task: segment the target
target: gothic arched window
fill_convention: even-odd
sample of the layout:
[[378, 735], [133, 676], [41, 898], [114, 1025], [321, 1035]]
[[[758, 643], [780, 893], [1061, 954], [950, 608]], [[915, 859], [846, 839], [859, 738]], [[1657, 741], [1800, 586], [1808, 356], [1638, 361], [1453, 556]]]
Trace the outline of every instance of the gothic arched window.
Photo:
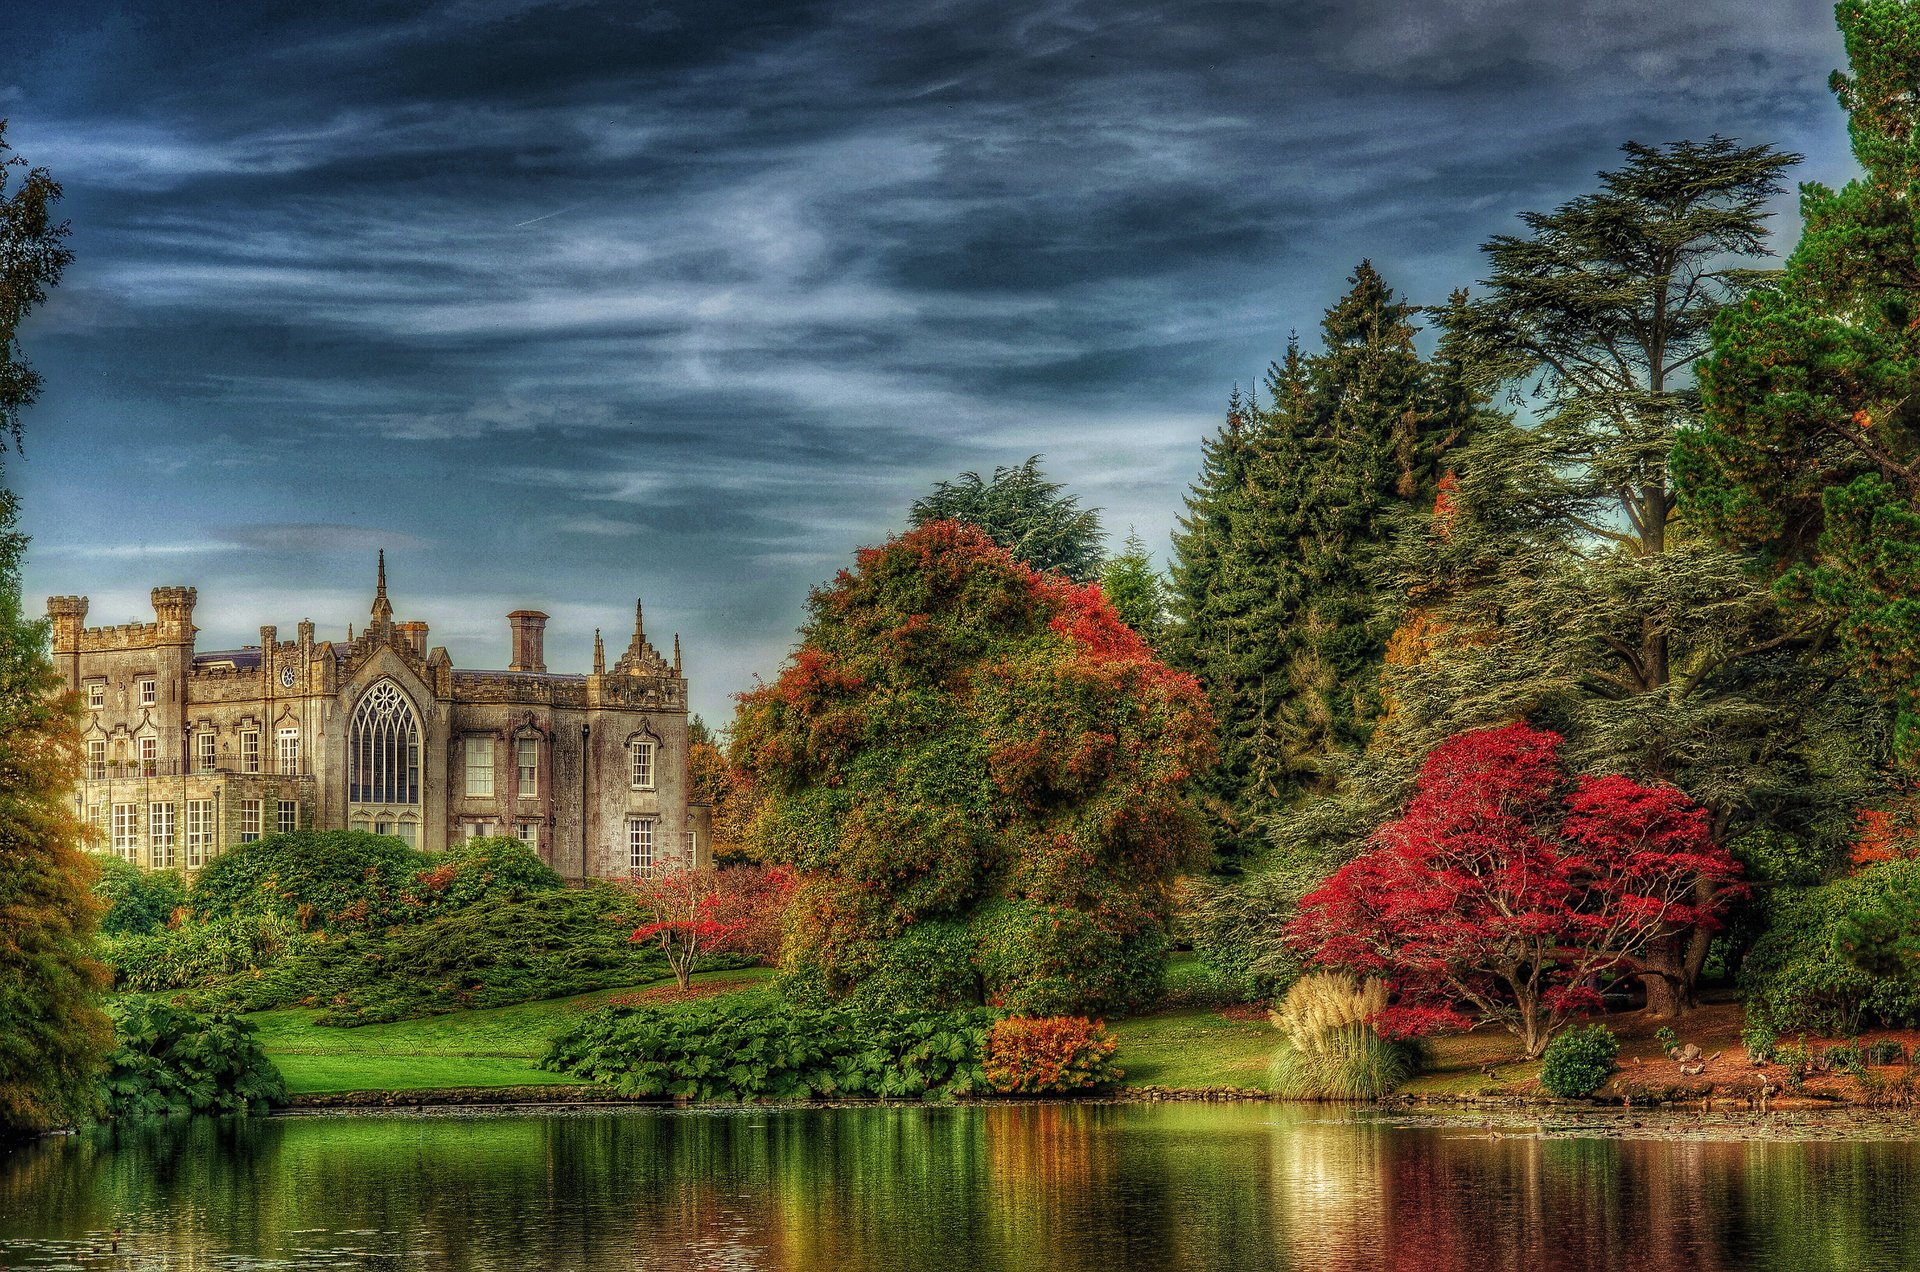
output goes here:
[[355, 708], [349, 734], [350, 802], [357, 804], [412, 805], [420, 802], [420, 727], [413, 705], [391, 680], [381, 680], [369, 689]]

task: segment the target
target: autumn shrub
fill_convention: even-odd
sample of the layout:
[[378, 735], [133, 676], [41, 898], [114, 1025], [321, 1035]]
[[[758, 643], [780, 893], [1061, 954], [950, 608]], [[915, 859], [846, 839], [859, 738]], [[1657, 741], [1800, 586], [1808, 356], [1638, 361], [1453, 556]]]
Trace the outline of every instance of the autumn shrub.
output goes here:
[[1104, 1023], [1077, 1016], [1007, 1017], [994, 1022], [986, 1037], [984, 1075], [991, 1089], [1004, 1094], [1051, 1094], [1090, 1090], [1113, 1085], [1123, 1076], [1112, 1060], [1118, 1043], [1105, 1031]]
[[1553, 1095], [1570, 1099], [1584, 1098], [1599, 1088], [1613, 1072], [1620, 1042], [1605, 1025], [1596, 1023], [1569, 1028], [1556, 1035], [1546, 1046], [1540, 1080], [1543, 1088]]
[[103, 1103], [110, 1118], [259, 1113], [286, 1102], [287, 1092], [282, 1076], [260, 1047], [253, 1025], [229, 1015], [205, 1015], [184, 1011], [148, 997], [130, 996], [109, 1004], [115, 1039], [103, 1084]]
[[844, 1008], [814, 1010], [755, 1000], [709, 1002], [671, 1008], [612, 1006], [593, 1011], [553, 1040], [541, 1067], [606, 1084], [633, 1096], [715, 1102], [875, 1097], [935, 1099], [970, 1095], [983, 1089], [982, 1056], [993, 1013], [981, 1010], [868, 1012]]
[[106, 907], [99, 926], [102, 936], [150, 933], [165, 925], [186, 900], [186, 883], [181, 873], [174, 870], [149, 870], [106, 852], [89, 855], [97, 871], [93, 887], [94, 894]]
[[1323, 971], [1298, 979], [1269, 1018], [1283, 1036], [1269, 1065], [1269, 1088], [1281, 1098], [1323, 1100], [1369, 1100], [1385, 1097], [1419, 1071], [1422, 1056], [1417, 1042], [1381, 1038], [1374, 1023], [1388, 1007], [1388, 994], [1382, 981]]
[[1163, 969], [1173, 881], [1204, 847], [1186, 788], [1195, 769], [1211, 760], [1211, 724], [1197, 683], [1164, 667], [1094, 587], [1033, 571], [972, 526], [933, 521], [858, 557], [856, 566], [812, 594], [801, 646], [775, 681], [743, 697], [732, 731], [731, 758], [756, 791], [751, 834], [760, 857], [793, 865], [800, 877], [782, 951], [782, 983], [798, 1000], [951, 1006], [993, 1003], [1034, 1015], [1125, 1009], [1154, 1001]]
[[1850, 917], [1920, 886], [1920, 861], [1896, 859], [1815, 887], [1774, 889], [1766, 899], [1767, 927], [1742, 964], [1738, 984], [1746, 1001], [1748, 1014], [1780, 1035], [1804, 1031], [1819, 1034], [1850, 1036], [1867, 1026], [1905, 1027], [1920, 1024], [1920, 984], [1914, 978], [1876, 974], [1850, 954], [1841, 939]]

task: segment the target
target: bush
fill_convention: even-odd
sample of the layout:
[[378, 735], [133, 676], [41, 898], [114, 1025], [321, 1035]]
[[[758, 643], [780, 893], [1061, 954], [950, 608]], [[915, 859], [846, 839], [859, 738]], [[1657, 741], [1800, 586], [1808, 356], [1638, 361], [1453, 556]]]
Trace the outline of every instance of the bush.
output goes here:
[[291, 950], [311, 944], [314, 938], [302, 932], [292, 920], [271, 913], [233, 916], [209, 922], [189, 922], [143, 934], [131, 933], [104, 938], [100, 943], [100, 957], [113, 970], [115, 989], [139, 992], [157, 992], [203, 987], [242, 974], [255, 974], [278, 961]]
[[1750, 1017], [1760, 1020], [1778, 1034], [1805, 1032], [1844, 1036], [1856, 1034], [1867, 1024], [1901, 1028], [1920, 1023], [1920, 983], [1912, 979], [1874, 976], [1851, 960], [1837, 942], [1849, 914], [1868, 910], [1920, 883], [1920, 860], [1891, 861], [1817, 887], [1776, 889], [1767, 903], [1768, 929], [1756, 942], [1742, 966], [1739, 981]]
[[541, 1067], [609, 1085], [629, 1095], [725, 1102], [873, 1096], [946, 1098], [974, 1093], [984, 1086], [981, 1058], [992, 1013], [981, 1011], [868, 1013], [845, 1008], [809, 1010], [757, 1002], [719, 1002], [672, 1009], [613, 1007], [599, 1009], [553, 1040]]
[[1551, 1094], [1568, 1099], [1588, 1097], [1603, 1084], [1612, 1073], [1619, 1050], [1619, 1041], [1604, 1024], [1569, 1027], [1555, 1036], [1545, 1047], [1541, 1084]]
[[1384, 983], [1321, 971], [1297, 980], [1270, 1018], [1284, 1036], [1269, 1065], [1269, 1086], [1275, 1094], [1287, 1099], [1366, 1100], [1383, 1098], [1418, 1072], [1423, 1058], [1416, 1042], [1381, 1039], [1371, 1022], [1388, 1004]]
[[192, 1014], [145, 997], [131, 997], [108, 1005], [116, 1039], [104, 1083], [104, 1101], [109, 1117], [183, 1116], [200, 1113], [260, 1113], [287, 1100], [284, 1079], [257, 1042], [253, 1026], [230, 1016]]
[[1268, 869], [1230, 880], [1196, 879], [1190, 884], [1186, 917], [1191, 925], [1194, 952], [1223, 982], [1236, 988], [1244, 999], [1273, 998], [1284, 994], [1304, 972], [1301, 956], [1284, 940], [1285, 927], [1294, 917], [1299, 899], [1319, 883], [1316, 871]]
[[1111, 1061], [1118, 1042], [1106, 1033], [1103, 1023], [1082, 1017], [1060, 1016], [1043, 1018], [1009, 1017], [996, 1021], [988, 1031], [983, 1072], [991, 1088], [1002, 1093], [1041, 1094], [1093, 1089], [1115, 1084], [1123, 1074]]
[[182, 874], [172, 870], [147, 870], [111, 854], [89, 854], [98, 871], [93, 892], [107, 906], [100, 925], [101, 935], [146, 934], [164, 926], [176, 910], [186, 903], [186, 885]]

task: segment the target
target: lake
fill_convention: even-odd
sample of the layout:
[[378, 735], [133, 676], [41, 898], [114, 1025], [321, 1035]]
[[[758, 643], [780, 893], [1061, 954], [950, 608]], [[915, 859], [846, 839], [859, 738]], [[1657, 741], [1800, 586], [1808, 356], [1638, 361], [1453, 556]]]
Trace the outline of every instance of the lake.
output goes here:
[[1140, 1272], [1150, 1269], [1417, 1269], [1421, 1272], [1511, 1269], [1863, 1269], [1920, 1267], [1920, 1146], [1911, 1121], [1726, 1117], [1705, 1128], [1657, 1115], [1511, 1118], [1419, 1116], [1256, 1104], [1024, 1105], [287, 1117], [111, 1130], [44, 1141], [0, 1158], [0, 1268], [165, 1268], [780, 1269], [831, 1272], [910, 1268], [1035, 1269]]

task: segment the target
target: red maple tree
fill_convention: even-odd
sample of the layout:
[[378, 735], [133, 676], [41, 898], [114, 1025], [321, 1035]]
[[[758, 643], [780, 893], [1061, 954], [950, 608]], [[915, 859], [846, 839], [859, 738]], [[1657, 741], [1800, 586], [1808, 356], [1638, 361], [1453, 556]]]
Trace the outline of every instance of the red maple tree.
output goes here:
[[674, 868], [633, 875], [628, 882], [652, 920], [632, 932], [632, 942], [651, 942], [661, 949], [681, 991], [686, 991], [696, 959], [703, 954], [742, 953], [770, 956], [777, 946], [780, 920], [793, 887], [792, 873], [782, 868], [736, 867], [725, 869]]
[[1404, 1036], [1491, 1020], [1514, 1032], [1531, 1058], [1569, 1019], [1599, 1007], [1598, 981], [1609, 974], [1665, 980], [1682, 974], [1652, 954], [1679, 933], [1716, 925], [1738, 888], [1739, 865], [1710, 835], [1708, 815], [1675, 787], [1643, 785], [1621, 777], [1568, 776], [1559, 761], [1559, 736], [1521, 723], [1456, 735], [1427, 756], [1405, 815], [1375, 832], [1373, 848], [1303, 899], [1289, 938], [1316, 962], [1387, 979], [1395, 1000], [1376, 1023], [1384, 1034]]

